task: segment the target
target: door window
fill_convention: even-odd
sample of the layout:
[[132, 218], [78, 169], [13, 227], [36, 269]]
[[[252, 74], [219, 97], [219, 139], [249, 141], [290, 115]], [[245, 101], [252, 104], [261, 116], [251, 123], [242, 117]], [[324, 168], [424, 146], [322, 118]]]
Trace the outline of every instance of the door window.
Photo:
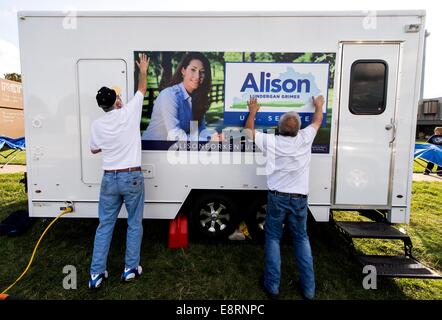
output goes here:
[[386, 105], [386, 94], [388, 71], [388, 67], [386, 62], [381, 60], [357, 60], [351, 65], [350, 88], [349, 109], [351, 113], [358, 115], [377, 115], [384, 112]]

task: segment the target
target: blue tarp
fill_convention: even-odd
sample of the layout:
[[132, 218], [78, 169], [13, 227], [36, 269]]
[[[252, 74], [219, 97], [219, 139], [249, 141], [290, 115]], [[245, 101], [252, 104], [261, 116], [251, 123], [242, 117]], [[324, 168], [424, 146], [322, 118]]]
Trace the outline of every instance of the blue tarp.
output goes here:
[[24, 150], [25, 150], [25, 139], [24, 137], [18, 138], [12, 138], [4, 136], [0, 136], [0, 151], [9, 149]]
[[415, 159], [418, 158], [422, 159], [428, 162], [431, 162], [438, 165], [438, 166], [442, 166], [442, 146], [439, 146], [431, 144], [415, 144], [415, 148], [414, 157]]

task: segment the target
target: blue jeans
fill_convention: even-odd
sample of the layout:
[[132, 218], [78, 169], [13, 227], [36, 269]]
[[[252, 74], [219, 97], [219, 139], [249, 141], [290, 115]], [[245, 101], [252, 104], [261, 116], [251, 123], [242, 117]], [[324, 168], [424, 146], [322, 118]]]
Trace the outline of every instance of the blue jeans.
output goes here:
[[304, 295], [309, 298], [313, 298], [315, 294], [315, 280], [313, 266], [313, 259], [306, 226], [307, 222], [307, 198], [297, 198], [284, 195], [278, 195], [268, 192], [268, 199], [265, 226], [265, 260], [264, 285], [271, 294], [278, 294], [281, 275], [281, 265], [280, 240], [283, 234], [283, 222], [289, 229], [292, 237], [294, 248], [294, 253], [300, 275], [300, 285]]
[[101, 184], [99, 204], [99, 225], [96, 232], [90, 273], [96, 274], [103, 273], [106, 269], [108, 254], [115, 224], [119, 213], [124, 201], [128, 214], [127, 224], [128, 223], [126, 244], [125, 265], [126, 268], [134, 268], [138, 266], [140, 261], [140, 253], [143, 230], [142, 224], [144, 205], [144, 178], [141, 171], [131, 171], [133, 172], [104, 173]]

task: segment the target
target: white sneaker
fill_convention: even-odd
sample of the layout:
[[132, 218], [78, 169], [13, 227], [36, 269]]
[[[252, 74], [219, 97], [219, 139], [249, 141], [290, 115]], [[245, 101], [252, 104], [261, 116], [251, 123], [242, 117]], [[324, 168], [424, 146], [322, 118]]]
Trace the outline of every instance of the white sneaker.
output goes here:
[[142, 268], [143, 267], [139, 266], [138, 267], [130, 269], [131, 268], [125, 268], [122, 274], [121, 279], [122, 281], [129, 282], [134, 279], [140, 277], [140, 276], [142, 273]]
[[104, 273], [98, 274], [90, 274], [90, 278], [88, 283], [88, 287], [91, 289], [98, 289], [102, 285], [103, 281], [107, 279], [108, 277], [108, 273], [106, 270]]

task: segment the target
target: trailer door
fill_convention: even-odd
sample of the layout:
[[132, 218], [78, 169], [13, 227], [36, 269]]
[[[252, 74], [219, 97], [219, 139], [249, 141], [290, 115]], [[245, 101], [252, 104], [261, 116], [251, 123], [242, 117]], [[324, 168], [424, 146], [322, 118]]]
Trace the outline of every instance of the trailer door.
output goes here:
[[395, 135], [395, 119], [396, 97], [400, 44], [376, 44], [343, 44], [342, 49], [341, 76], [341, 88], [340, 93], [335, 182], [335, 205], [386, 206], [390, 205], [390, 199], [389, 194], [391, 179], [392, 154]]
[[101, 153], [95, 155], [90, 152], [90, 129], [93, 120], [103, 115], [103, 110], [97, 105], [96, 98], [97, 91], [104, 86], [111, 88], [117, 85], [121, 90], [122, 101], [127, 102], [127, 70], [125, 61], [118, 59], [80, 59], [77, 64], [78, 90], [80, 117], [82, 181], [88, 184], [99, 184], [102, 176], [101, 163]]

